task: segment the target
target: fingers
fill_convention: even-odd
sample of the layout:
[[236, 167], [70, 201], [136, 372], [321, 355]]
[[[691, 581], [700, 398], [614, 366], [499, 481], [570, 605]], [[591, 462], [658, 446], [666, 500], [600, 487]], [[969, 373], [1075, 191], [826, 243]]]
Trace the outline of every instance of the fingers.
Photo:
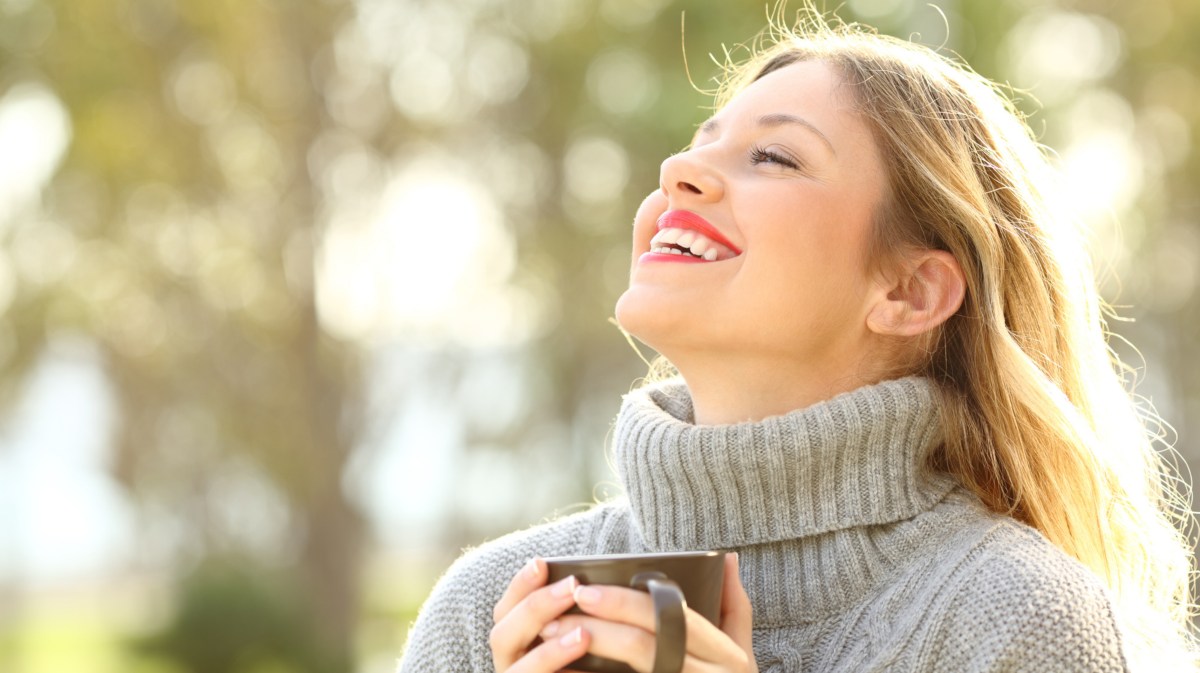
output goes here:
[[[548, 586], [540, 586], [545, 582], [544, 563], [535, 563], [519, 572], [510, 584], [493, 613], [498, 618], [488, 638], [497, 671], [505, 671], [532, 652], [530, 648], [539, 631], [573, 605], [573, 593], [578, 584], [572, 576]], [[542, 653], [537, 659], [548, 655]], [[533, 667], [530, 671], [543, 669]]]
[[752, 607], [748, 596], [740, 580], [739, 559], [737, 553], [728, 553], [725, 557], [724, 579], [720, 618], [720, 629], [744, 652], [752, 652]]
[[544, 560], [533, 558], [515, 575], [501, 598], [495, 606], [493, 616], [494, 622], [499, 622], [511, 611], [514, 606], [535, 590], [545, 583], [547, 576], [547, 569]]
[[[652, 668], [655, 654], [655, 612], [650, 594], [624, 587], [600, 585], [580, 586], [573, 576], [546, 587], [547, 571], [544, 561], [533, 559], [515, 576], [494, 609], [495, 624], [490, 639], [496, 670], [503, 673], [548, 673], [559, 671], [586, 652], [610, 659], [627, 662], [636, 670], [646, 672]], [[736, 554], [726, 555], [719, 628], [691, 609], [685, 609], [687, 652], [685, 670], [755, 671], [752, 649], [752, 607], [740, 579]], [[578, 605], [585, 615], [563, 615], [573, 605]], [[531, 648], [539, 634], [545, 641]]]
[[[591, 636], [587, 652], [593, 655], [625, 663], [640, 673], [650, 673], [653, 669], [657, 647], [655, 634], [633, 626], [586, 616], [571, 614], [550, 623], [541, 635], [545, 638], [561, 633], [569, 633], [581, 628], [583, 632]], [[714, 627], [711, 632], [722, 645], [695, 647], [703, 644], [688, 635], [688, 649], [682, 669], [683, 673], [698, 673], [720, 671], [724, 673], [744, 673], [756, 670], [752, 655], [740, 649]], [[716, 652], [720, 654], [703, 654]]]
[[[617, 653], [614, 658], [629, 662], [637, 669], [630, 653], [636, 653], [644, 658], [647, 666], [652, 666], [654, 651], [655, 613], [651, 596], [644, 592], [617, 586], [587, 585], [575, 590], [575, 602], [584, 613], [605, 622], [631, 627], [638, 632], [607, 630], [568, 616], [558, 620], [565, 625], [559, 628], [572, 628], [578, 623], [593, 634], [593, 653], [604, 656], [597, 648]], [[745, 651], [749, 651], [749, 634], [746, 646], [732, 641], [716, 626], [690, 608], [684, 608], [688, 654], [703, 661], [723, 661], [741, 658]], [[642, 646], [648, 641], [649, 648]]]
[[655, 631], [653, 600], [648, 593], [622, 587], [603, 585], [582, 585], [574, 591], [574, 601], [584, 613], [605, 619], [619, 621], [651, 632]]
[[502, 670], [501, 665], [509, 665], [521, 656], [530, 646], [544, 626], [570, 608], [573, 603], [572, 593], [577, 585], [575, 577], [569, 577], [554, 584], [535, 591], [524, 598], [505, 615], [492, 629], [489, 640], [497, 668]]
[[554, 636], [561, 633], [571, 633], [580, 629], [591, 637], [587, 652], [596, 656], [627, 663], [636, 670], [645, 673], [652, 669], [656, 650], [655, 634], [633, 626], [579, 615], [568, 615], [547, 625], [541, 634], [543, 638]]
[[510, 666], [502, 667], [497, 663], [496, 670], [500, 673], [551, 673], [562, 670], [569, 664], [585, 654], [592, 641], [587, 631], [577, 628], [568, 631], [560, 637], [549, 639], [531, 650]]

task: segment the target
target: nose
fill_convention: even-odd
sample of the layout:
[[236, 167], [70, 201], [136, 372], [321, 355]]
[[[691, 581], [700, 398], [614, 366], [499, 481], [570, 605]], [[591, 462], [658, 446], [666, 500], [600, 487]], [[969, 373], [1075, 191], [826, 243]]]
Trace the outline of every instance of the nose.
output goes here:
[[697, 150], [693, 149], [676, 154], [663, 161], [660, 170], [660, 188], [673, 201], [679, 199], [707, 202], [719, 201], [724, 196], [724, 185], [721, 176], [697, 154]]

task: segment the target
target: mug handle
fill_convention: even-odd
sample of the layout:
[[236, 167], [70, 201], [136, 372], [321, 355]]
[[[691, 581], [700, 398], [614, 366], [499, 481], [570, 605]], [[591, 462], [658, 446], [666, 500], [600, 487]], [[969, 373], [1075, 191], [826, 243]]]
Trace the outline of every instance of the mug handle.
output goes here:
[[631, 579], [630, 586], [636, 589], [648, 590], [654, 603], [656, 627], [655, 654], [652, 673], [678, 673], [682, 670], [686, 649], [686, 626], [684, 610], [686, 601], [678, 585], [661, 572], [652, 571], [637, 574]]

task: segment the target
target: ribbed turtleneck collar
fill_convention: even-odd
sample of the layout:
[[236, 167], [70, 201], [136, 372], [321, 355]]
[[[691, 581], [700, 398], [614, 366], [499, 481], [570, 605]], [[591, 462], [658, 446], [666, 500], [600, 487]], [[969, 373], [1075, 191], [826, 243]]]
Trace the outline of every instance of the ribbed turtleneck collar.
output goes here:
[[859, 526], [906, 520], [931, 507], [953, 487], [952, 481], [925, 468], [928, 451], [941, 439], [936, 390], [929, 380], [909, 377], [868, 386], [800, 410], [754, 422], [713, 426], [693, 425], [692, 401], [682, 381], [675, 380], [636, 390], [626, 396], [616, 423], [614, 449], [616, 463], [642, 540], [652, 550], [727, 549], [809, 536]]

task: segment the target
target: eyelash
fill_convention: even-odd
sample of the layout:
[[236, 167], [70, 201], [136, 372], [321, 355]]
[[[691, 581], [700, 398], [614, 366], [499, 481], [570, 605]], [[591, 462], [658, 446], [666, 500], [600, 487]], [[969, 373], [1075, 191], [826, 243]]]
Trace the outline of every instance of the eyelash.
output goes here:
[[798, 170], [802, 167], [799, 162], [792, 158], [783, 154], [765, 149], [759, 146], [755, 146], [751, 148], [751, 164], [756, 165], [763, 163], [775, 163], [785, 167]]

